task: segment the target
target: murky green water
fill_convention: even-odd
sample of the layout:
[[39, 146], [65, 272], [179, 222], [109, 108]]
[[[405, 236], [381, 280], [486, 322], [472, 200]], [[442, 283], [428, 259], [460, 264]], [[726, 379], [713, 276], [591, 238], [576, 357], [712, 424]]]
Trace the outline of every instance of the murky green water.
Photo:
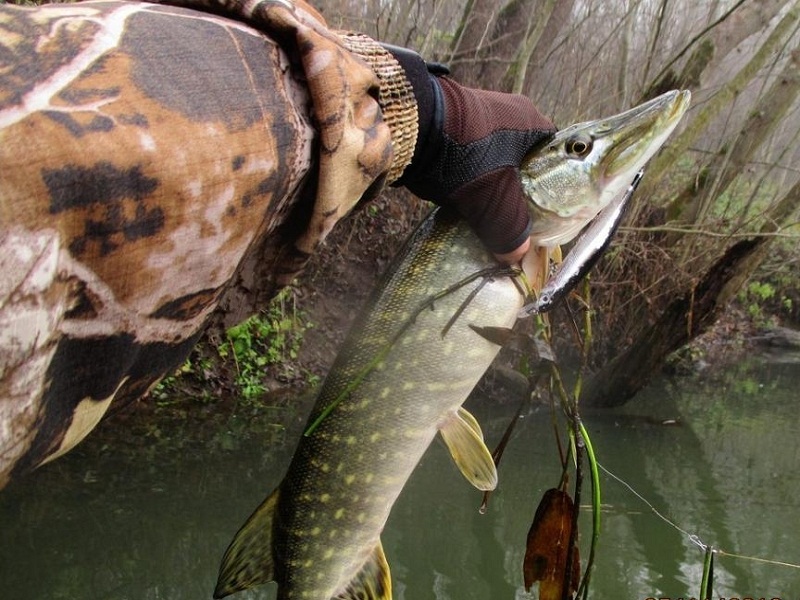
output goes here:
[[[797, 423], [800, 382], [799, 363], [754, 362], [727, 370], [725, 377], [676, 379], [657, 383], [625, 411], [584, 415], [600, 461], [685, 531], [686, 535], [656, 516], [639, 498], [607, 475], [603, 477], [603, 534], [590, 597], [601, 600], [689, 597], [698, 593], [703, 554], [686, 533], [733, 553], [800, 564], [800, 440]], [[220, 432], [213, 443], [195, 444], [172, 431], [173, 452], [143, 448], [136, 459], [91, 440], [76, 451], [0, 493], [0, 598], [27, 599], [210, 599], [221, 554], [244, 518], [280, 480], [302, 426], [302, 416], [286, 417], [290, 423], [283, 432], [258, 427], [259, 435]], [[526, 534], [541, 493], [558, 482], [558, 464], [548, 413], [543, 408], [526, 416], [509, 446], [500, 469], [501, 484], [485, 516], [477, 513], [480, 497], [460, 476], [442, 447], [432, 447], [401, 496], [383, 537], [399, 600], [484, 600], [528, 598], [522, 589], [521, 565]], [[724, 597], [800, 599], [800, 570], [721, 555], [715, 566], [715, 595]], [[473, 403], [472, 410], [483, 424], [491, 442], [498, 440], [515, 407], [489, 407]], [[275, 598], [274, 587], [266, 586], [239, 598]], [[680, 418], [681, 426], [654, 424], [661, 418]], [[584, 512], [583, 540], [589, 536], [589, 515]], [[231, 427], [248, 429], [247, 423], [233, 421]]]

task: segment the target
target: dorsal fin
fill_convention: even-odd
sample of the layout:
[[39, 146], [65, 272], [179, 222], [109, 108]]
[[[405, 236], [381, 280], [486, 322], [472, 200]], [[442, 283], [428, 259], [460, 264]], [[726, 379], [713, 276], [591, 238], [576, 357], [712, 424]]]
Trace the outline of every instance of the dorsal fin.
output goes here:
[[372, 554], [356, 577], [351, 582], [345, 592], [336, 596], [333, 600], [392, 600], [391, 574], [380, 540]]
[[272, 541], [273, 521], [280, 491], [276, 489], [254, 512], [236, 534], [226, 551], [223, 557], [213, 598], [222, 598], [235, 592], [241, 591], [274, 580], [275, 574]]
[[476, 419], [465, 408], [459, 408], [457, 412], [451, 413], [440, 428], [442, 436], [457, 466], [464, 476], [477, 488], [484, 491], [493, 490], [497, 483], [497, 471], [490, 452], [484, 443], [481, 429]]

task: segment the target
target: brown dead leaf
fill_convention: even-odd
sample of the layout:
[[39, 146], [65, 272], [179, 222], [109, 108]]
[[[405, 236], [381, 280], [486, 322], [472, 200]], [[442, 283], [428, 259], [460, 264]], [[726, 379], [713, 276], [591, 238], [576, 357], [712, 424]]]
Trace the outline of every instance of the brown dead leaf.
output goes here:
[[[540, 600], [561, 600], [566, 573], [568, 549], [571, 536], [574, 511], [574, 504], [568, 493], [556, 489], [550, 489], [545, 492], [536, 511], [534, 519], [527, 538], [527, 547], [523, 565], [524, 584], [527, 592], [538, 580]], [[577, 589], [580, 576], [580, 563], [577, 545], [573, 547], [569, 584], [569, 598]]]

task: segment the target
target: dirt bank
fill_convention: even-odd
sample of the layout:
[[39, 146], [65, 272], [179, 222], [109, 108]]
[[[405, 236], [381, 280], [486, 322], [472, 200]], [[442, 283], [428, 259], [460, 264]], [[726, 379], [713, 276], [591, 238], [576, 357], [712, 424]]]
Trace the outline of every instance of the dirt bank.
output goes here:
[[304, 274], [298, 279], [298, 292], [301, 310], [313, 326], [305, 332], [298, 358], [301, 368], [321, 377], [326, 374], [349, 327], [393, 257], [416, 226], [431, 209], [431, 205], [420, 200], [401, 190], [393, 190], [360, 209], [330, 235], [323, 250], [314, 258]]

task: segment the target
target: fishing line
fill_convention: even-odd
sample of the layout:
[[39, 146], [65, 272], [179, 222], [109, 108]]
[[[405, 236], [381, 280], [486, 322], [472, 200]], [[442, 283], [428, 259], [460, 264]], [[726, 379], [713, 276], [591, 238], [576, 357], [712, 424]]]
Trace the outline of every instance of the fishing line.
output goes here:
[[[691, 542], [705, 552], [710, 546], [702, 541], [702, 539], [696, 534], [691, 534], [659, 511], [655, 506], [639, 493], [628, 483], [610, 471], [598, 462], [598, 466], [601, 470], [626, 488], [649, 508], [660, 519], [681, 533]], [[718, 548], [713, 548], [712, 552], [721, 556], [741, 559], [778, 566], [800, 569], [800, 564], [799, 564], [734, 553], [728, 552]]]

